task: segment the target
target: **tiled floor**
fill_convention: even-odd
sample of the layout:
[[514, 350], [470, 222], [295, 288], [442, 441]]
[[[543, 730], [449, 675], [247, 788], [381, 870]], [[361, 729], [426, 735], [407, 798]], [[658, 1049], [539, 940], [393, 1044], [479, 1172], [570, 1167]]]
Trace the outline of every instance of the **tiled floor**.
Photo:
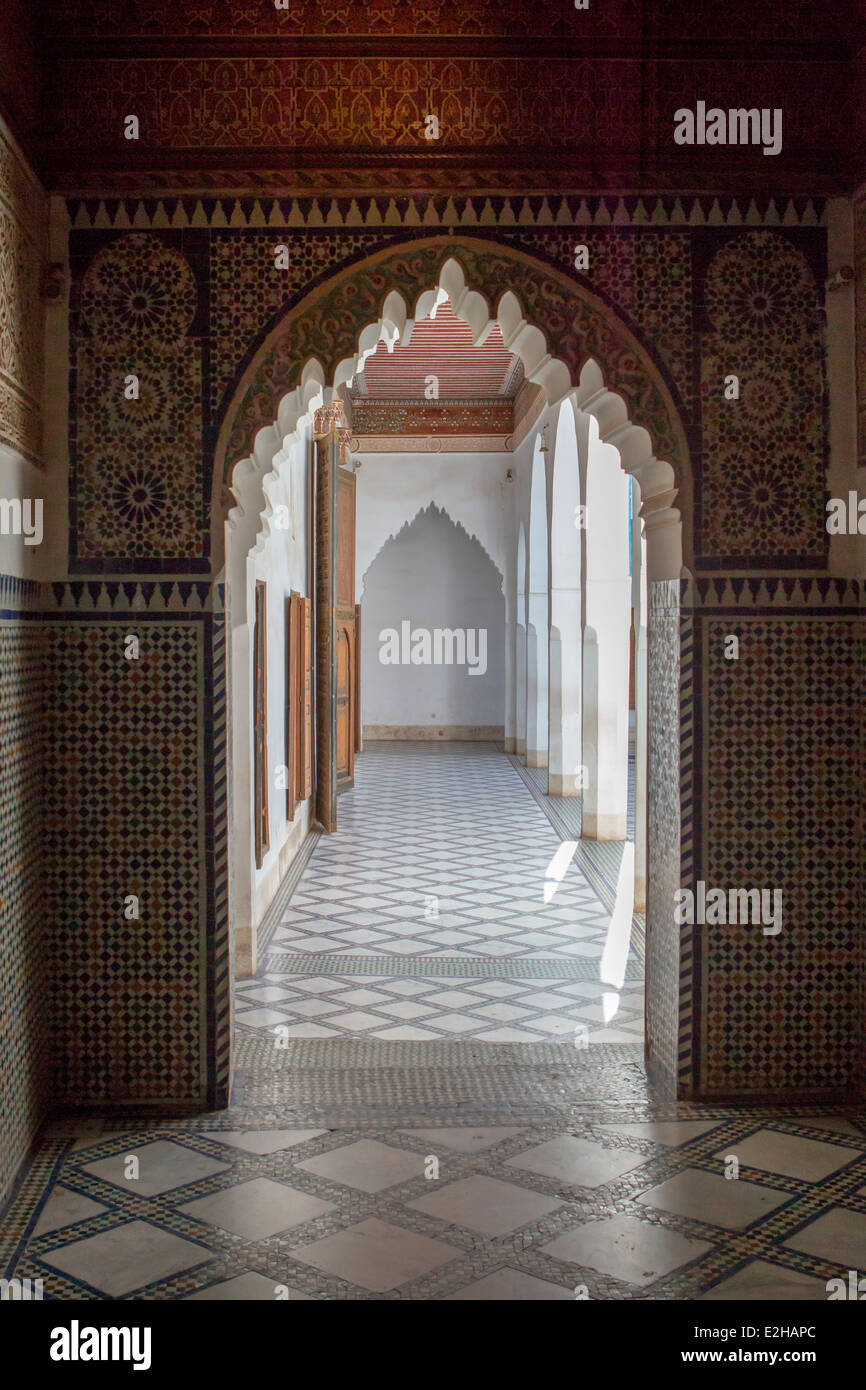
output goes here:
[[[605, 980], [604, 951], [623, 846], [581, 846], [551, 891], [548, 869], [569, 828], [570, 807], [545, 806], [538, 780], [495, 749], [390, 747], [364, 753], [355, 791], [340, 802], [341, 834], [319, 842], [280, 895], [279, 922], [260, 976], [239, 989], [232, 1108], [212, 1115], [142, 1117], [136, 1113], [61, 1118], [49, 1127], [0, 1224], [0, 1275], [41, 1280], [48, 1299], [189, 1300], [827, 1300], [827, 1281], [866, 1271], [866, 1132], [853, 1118], [814, 1106], [720, 1106], [667, 1102], [650, 1092], [642, 1064], [640, 955], [633, 949], [621, 989]], [[423, 913], [433, 896], [439, 918]]]
[[320, 837], [270, 936], [258, 977], [237, 984], [236, 1022], [240, 1029], [307, 1039], [358, 1036], [415, 1041], [454, 1037], [494, 1043], [543, 1041], [569, 1035], [578, 1041], [638, 1043], [643, 1031], [643, 983], [640, 957], [633, 950], [622, 982], [602, 970], [623, 845], [604, 847], [608, 858], [591, 882], [580, 866], [584, 848], [572, 840], [562, 852], [563, 836], [547, 812], [570, 815], [574, 807], [545, 797], [546, 773], [527, 774], [492, 745], [369, 744], [356, 763], [356, 787], [339, 798], [337, 835]]
[[[631, 1094], [642, 1085], [615, 1048], [597, 1048], [574, 1065], [538, 1069], [534, 1099], [504, 1104], [454, 1104], [449, 1068], [428, 1069], [422, 1097], [409, 1068], [387, 1086], [381, 1105], [332, 1103], [328, 1112], [296, 1102], [279, 1115], [263, 1107], [151, 1124], [116, 1121], [113, 1128], [58, 1122], [48, 1136], [3, 1226], [12, 1271], [44, 1282], [45, 1296], [60, 1299], [486, 1299], [827, 1300], [827, 1281], [866, 1268], [866, 1135], [846, 1119], [816, 1109], [731, 1111], [639, 1101], [573, 1104], [573, 1095], [587, 1084], [598, 1096]], [[335, 1098], [353, 1091], [336, 1072], [325, 1084]], [[741, 1162], [737, 1181], [724, 1176], [731, 1155]]]

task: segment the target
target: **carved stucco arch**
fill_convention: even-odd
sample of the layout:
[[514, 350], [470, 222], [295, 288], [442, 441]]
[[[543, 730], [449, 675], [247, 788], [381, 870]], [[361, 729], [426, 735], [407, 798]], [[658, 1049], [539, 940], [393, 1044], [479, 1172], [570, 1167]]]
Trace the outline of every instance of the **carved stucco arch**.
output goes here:
[[669, 385], [649, 350], [611, 308], [581, 284], [526, 253], [483, 238], [441, 235], [391, 246], [345, 268], [311, 291], [266, 335], [239, 380], [223, 422], [215, 452], [212, 525], [215, 570], [221, 569], [224, 553], [224, 521], [256, 523], [249, 540], [269, 528], [268, 478], [278, 457], [298, 436], [298, 427], [313, 403], [329, 403], [335, 389], [362, 368], [364, 358], [383, 339], [408, 341], [414, 322], [428, 314], [440, 287], [447, 293], [455, 312], [471, 326], [474, 341], [480, 344], [498, 321], [506, 346], [521, 358], [526, 378], [543, 387], [551, 406], [571, 392], [575, 405], [598, 418], [600, 438], [618, 447], [624, 468], [638, 476], [648, 528], [683, 526], [683, 563], [691, 556], [691, 472], [687, 440]]

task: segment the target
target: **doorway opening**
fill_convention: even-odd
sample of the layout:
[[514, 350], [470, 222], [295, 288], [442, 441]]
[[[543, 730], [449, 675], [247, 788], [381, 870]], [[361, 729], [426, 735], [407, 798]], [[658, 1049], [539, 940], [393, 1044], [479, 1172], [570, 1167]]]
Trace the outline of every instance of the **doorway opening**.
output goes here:
[[[323, 553], [314, 504], [317, 411], [339, 410], [339, 471], [352, 477], [356, 499], [355, 593], [342, 596], [355, 621], [354, 667], [348, 637], [342, 643], [344, 753], [351, 742], [352, 772], [336, 807], [334, 847], [365, 797], [364, 766], [371, 768], [364, 828], [393, 840], [391, 819], [408, 835], [413, 809], [394, 788], [415, 784], [416, 803], [439, 751], [460, 764], [459, 778], [476, 793], [495, 755], [522, 805], [516, 819], [549, 837], [543, 862], [511, 869], [517, 896], [470, 878], [472, 949], [487, 962], [545, 961], [545, 950], [572, 962], [561, 979], [595, 989], [575, 995], [610, 1042], [622, 997], [640, 988], [629, 961], [629, 934], [647, 892], [649, 754], [647, 732], [647, 579], [678, 582], [681, 551], [673, 469], [654, 457], [648, 432], [629, 420], [624, 400], [608, 388], [596, 360], [585, 360], [576, 379], [548, 350], [542, 330], [526, 322], [514, 291], [501, 294], [494, 319], [482, 295], [468, 288], [460, 259], [446, 257], [435, 285], [409, 303], [394, 290], [386, 296], [381, 318], [358, 333], [356, 353], [338, 363], [328, 385], [319, 359], [304, 363], [298, 385], [278, 403], [276, 427], [256, 437], [256, 454], [234, 472], [233, 489], [245, 517], [261, 489], [260, 529], [244, 555], [230, 543], [226, 566], [257, 563], [280, 534], [278, 508], [289, 512], [289, 550], [313, 592]], [[273, 996], [283, 959], [390, 957], [464, 956], [454, 900], [405, 866], [400, 911], [385, 906], [323, 836], [309, 835], [315, 808], [311, 798], [298, 809], [272, 865], [250, 865], [242, 815], [235, 815], [235, 973], [249, 985], [237, 1019], [254, 1028], [254, 1004], [275, 1004], [292, 1022], [261, 1021], [300, 1038], [339, 1032], [337, 995], [326, 1010]], [[443, 1037], [432, 1020], [443, 1007], [430, 994], [410, 1012], [361, 1022], [375, 1038], [404, 1026]], [[477, 874], [491, 846], [472, 848], [474, 828], [454, 813], [462, 798], [434, 795], [439, 823], [458, 824]], [[334, 879], [312, 906], [304, 891], [331, 854]], [[402, 919], [401, 948], [383, 952], [375, 934], [395, 935], [377, 916]], [[244, 656], [243, 615], [231, 600], [233, 661]], [[477, 379], [460, 368], [457, 324], [468, 336]], [[248, 658], [231, 678], [236, 701], [247, 688]], [[327, 909], [328, 895], [344, 909], [343, 888], [352, 899], [351, 920]], [[548, 1014], [547, 1036], [567, 1032], [559, 1014]], [[233, 785], [250, 797], [239, 756]], [[498, 397], [492, 397], [488, 369], [502, 371]], [[250, 892], [245, 911], [238, 915], [245, 868]], [[234, 718], [234, 750], [250, 731]], [[453, 1036], [481, 1037], [461, 1020]], [[443, 868], [454, 862], [452, 843], [442, 845]], [[637, 1037], [639, 1022], [626, 1011], [621, 1019]], [[325, 748], [317, 713], [313, 746]], [[415, 944], [405, 922], [425, 926]], [[379, 852], [366, 868], [386, 869]], [[447, 784], [454, 765], [439, 762]], [[548, 910], [562, 920], [533, 921]], [[544, 1008], [524, 1001], [510, 1010]], [[574, 978], [589, 967], [596, 978]]]

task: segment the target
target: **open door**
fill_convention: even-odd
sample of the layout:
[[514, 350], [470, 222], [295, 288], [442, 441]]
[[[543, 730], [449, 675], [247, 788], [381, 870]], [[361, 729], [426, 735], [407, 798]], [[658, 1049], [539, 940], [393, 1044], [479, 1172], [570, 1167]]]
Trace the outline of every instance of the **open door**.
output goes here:
[[355, 657], [354, 680], [354, 751], [359, 754], [362, 750], [360, 665], [361, 659], [361, 615], [360, 604], [355, 604]]
[[357, 654], [355, 591], [355, 547], [356, 475], [341, 467], [338, 471], [338, 504], [337, 508], [338, 542], [337, 613], [336, 620], [337, 659], [336, 665], [337, 747], [337, 792], [343, 792], [354, 785], [355, 723]]
[[353, 785], [355, 744], [355, 696], [357, 659], [354, 592], [355, 541], [355, 474], [340, 466], [347, 457], [349, 432], [343, 425], [342, 404], [338, 401], [315, 413], [315, 520], [315, 716], [316, 738], [315, 767], [315, 815], [323, 830], [335, 832], [337, 792]]
[[342, 417], [342, 408], [336, 403], [317, 412], [315, 419], [315, 528], [315, 702], [316, 745], [315, 816], [323, 829], [330, 833], [336, 830], [337, 763], [336, 634], [338, 422]]
[[265, 582], [256, 580], [253, 645], [254, 656], [254, 830], [256, 867], [261, 869], [269, 846], [267, 736], [267, 590]]

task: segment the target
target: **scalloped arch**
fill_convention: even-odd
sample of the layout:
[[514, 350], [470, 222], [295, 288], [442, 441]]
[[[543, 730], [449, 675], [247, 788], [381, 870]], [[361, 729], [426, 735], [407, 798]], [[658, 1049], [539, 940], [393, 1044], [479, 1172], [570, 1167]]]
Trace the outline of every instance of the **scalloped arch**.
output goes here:
[[574, 388], [582, 408], [598, 416], [601, 435], [625, 450], [622, 463], [632, 471], [627, 452], [664, 459], [674, 488], [691, 494], [688, 444], [671, 391], [650, 351], [604, 302], [569, 277], [524, 252], [476, 237], [439, 235], [385, 248], [335, 274], [295, 305], [265, 337], [237, 384], [215, 450], [214, 496], [222, 513], [231, 505], [236, 466], [245, 458], [268, 464], [305, 411], [304, 388], [314, 374], [326, 399], [358, 370], [379, 341], [409, 340], [415, 320], [428, 314], [441, 290], [449, 296], [456, 313], [470, 325], [475, 343], [482, 342], [497, 319], [507, 347], [521, 358], [527, 378], [543, 387], [552, 405]]
[[507, 347], [521, 358], [527, 378], [542, 386], [551, 405], [569, 397], [574, 407], [598, 419], [600, 438], [617, 446], [625, 469], [638, 477], [645, 510], [655, 528], [678, 524], [684, 507], [683, 557], [691, 557], [691, 471], [687, 440], [671, 391], [648, 349], [607, 305], [575, 281], [524, 252], [476, 237], [439, 235], [385, 248], [335, 274], [294, 306], [266, 336], [238, 382], [223, 421], [215, 451], [212, 517], [212, 552], [217, 572], [224, 560], [224, 521], [258, 513], [266, 526], [269, 506], [263, 486], [278, 454], [297, 433], [314, 397], [328, 404], [337, 388], [356, 372], [379, 342], [409, 341], [415, 320], [426, 316], [442, 293], [447, 294], [456, 313], [470, 325], [475, 343], [481, 343], [497, 320]]

